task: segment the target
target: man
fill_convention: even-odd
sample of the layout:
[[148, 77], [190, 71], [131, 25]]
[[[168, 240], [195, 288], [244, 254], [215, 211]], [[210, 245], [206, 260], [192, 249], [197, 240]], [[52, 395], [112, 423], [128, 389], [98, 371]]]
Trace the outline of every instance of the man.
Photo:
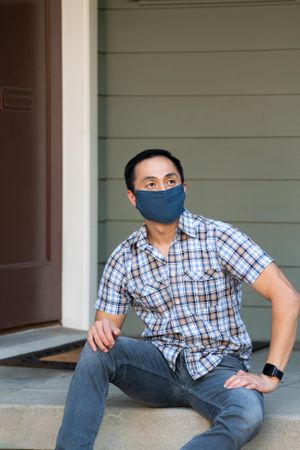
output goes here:
[[[276, 389], [282, 376], [295, 340], [297, 318], [299, 313], [300, 297], [270, 256], [242, 232], [228, 224], [192, 214], [183, 207], [187, 189], [180, 161], [166, 150], [145, 150], [130, 160], [125, 169], [128, 198], [132, 206], [137, 207], [145, 219], [144, 224], [116, 249], [108, 260], [100, 283], [95, 322], [88, 331], [88, 341], [83, 350], [70, 386], [62, 425], [58, 436], [56, 449], [92, 449], [102, 419], [109, 382], [114, 384], [131, 397], [157, 407], [189, 405], [212, 422], [211, 428], [204, 433], [195, 436], [182, 448], [187, 449], [233, 450], [241, 448], [257, 434], [263, 420], [263, 395]], [[271, 343], [263, 373], [255, 374], [248, 372], [251, 353], [251, 342], [240, 314], [241, 282], [246, 282], [272, 303], [272, 330]], [[144, 322], [143, 341], [118, 336], [130, 304]]]

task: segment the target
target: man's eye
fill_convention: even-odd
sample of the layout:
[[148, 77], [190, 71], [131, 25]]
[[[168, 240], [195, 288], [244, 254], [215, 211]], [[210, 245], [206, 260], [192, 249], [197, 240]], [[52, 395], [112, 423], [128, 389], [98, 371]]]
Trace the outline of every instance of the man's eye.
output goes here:
[[147, 188], [151, 188], [155, 187], [155, 183], [153, 182], [149, 182], [151, 183], [147, 183], [146, 186]]
[[176, 184], [176, 181], [173, 179], [171, 179], [166, 182], [169, 184]]

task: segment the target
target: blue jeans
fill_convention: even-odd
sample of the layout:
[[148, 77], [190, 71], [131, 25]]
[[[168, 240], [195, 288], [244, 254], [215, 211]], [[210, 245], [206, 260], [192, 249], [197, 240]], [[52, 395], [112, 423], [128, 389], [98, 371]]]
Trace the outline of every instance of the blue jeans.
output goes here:
[[82, 352], [69, 388], [62, 424], [57, 439], [56, 450], [92, 449], [101, 423], [110, 382], [117, 386], [127, 395], [152, 407], [165, 407], [190, 406], [211, 421], [212, 427], [205, 432], [195, 436], [182, 448], [186, 450], [205, 449], [213, 450], [217, 449], [228, 450], [240, 449], [257, 434], [263, 421], [263, 395], [257, 391], [244, 388], [228, 389], [223, 387], [224, 381], [240, 369], [245, 370], [242, 361], [234, 356], [225, 356], [220, 364], [212, 371], [198, 380], [193, 380], [187, 371], [183, 352], [178, 356], [175, 373], [171, 370], [160, 351], [149, 342], [123, 337], [118, 337], [114, 346], [107, 354], [98, 350], [94, 353], [87, 342]]

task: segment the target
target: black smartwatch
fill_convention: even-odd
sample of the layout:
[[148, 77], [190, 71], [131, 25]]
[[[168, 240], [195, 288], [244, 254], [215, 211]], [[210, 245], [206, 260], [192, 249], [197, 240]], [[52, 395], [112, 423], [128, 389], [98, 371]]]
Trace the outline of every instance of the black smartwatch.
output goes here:
[[281, 380], [284, 374], [283, 372], [278, 369], [275, 365], [268, 363], [266, 363], [263, 370], [263, 374], [264, 374], [271, 377], [274, 376]]

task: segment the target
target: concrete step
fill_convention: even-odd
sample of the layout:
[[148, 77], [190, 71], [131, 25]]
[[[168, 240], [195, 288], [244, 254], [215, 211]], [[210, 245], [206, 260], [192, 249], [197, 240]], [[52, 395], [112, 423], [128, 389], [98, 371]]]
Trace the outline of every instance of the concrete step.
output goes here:
[[[61, 422], [66, 394], [73, 372], [47, 369], [34, 369], [14, 367], [0, 367], [0, 449], [32, 449], [44, 450], [53, 449], [57, 433]], [[156, 448], [160, 450], [177, 450], [194, 435], [208, 428], [210, 424], [190, 408], [150, 408], [142, 406], [127, 397], [115, 387], [111, 386], [104, 418], [95, 446], [95, 450], [107, 450], [113, 448], [117, 450], [152, 450]], [[245, 448], [251, 450], [300, 450], [300, 352], [293, 352], [286, 374], [285, 380], [275, 392], [266, 396], [266, 417], [261, 433]], [[266, 352], [262, 350], [254, 355], [253, 368], [259, 370], [264, 363]]]
[[[178, 449], [195, 434], [205, 430], [209, 427], [209, 423], [192, 410], [187, 408], [170, 408], [166, 409], [146, 408], [137, 404], [123, 395], [114, 388], [110, 394], [104, 419], [95, 446], [96, 450], [107, 450], [113, 448], [121, 450], [151, 450], [156, 447], [161, 450]], [[61, 421], [63, 410], [63, 404], [58, 404], [59, 396], [53, 395], [53, 404], [39, 403], [35, 404], [37, 397], [28, 393], [27, 404], [2, 404], [0, 408], [0, 421], [1, 425], [0, 448], [13, 449], [53, 449], [57, 432]], [[293, 414], [272, 414], [268, 413], [262, 430], [259, 436], [244, 448], [251, 450], [269, 450], [286, 448], [290, 450], [300, 449], [300, 417]], [[45, 391], [40, 391], [42, 397]]]

